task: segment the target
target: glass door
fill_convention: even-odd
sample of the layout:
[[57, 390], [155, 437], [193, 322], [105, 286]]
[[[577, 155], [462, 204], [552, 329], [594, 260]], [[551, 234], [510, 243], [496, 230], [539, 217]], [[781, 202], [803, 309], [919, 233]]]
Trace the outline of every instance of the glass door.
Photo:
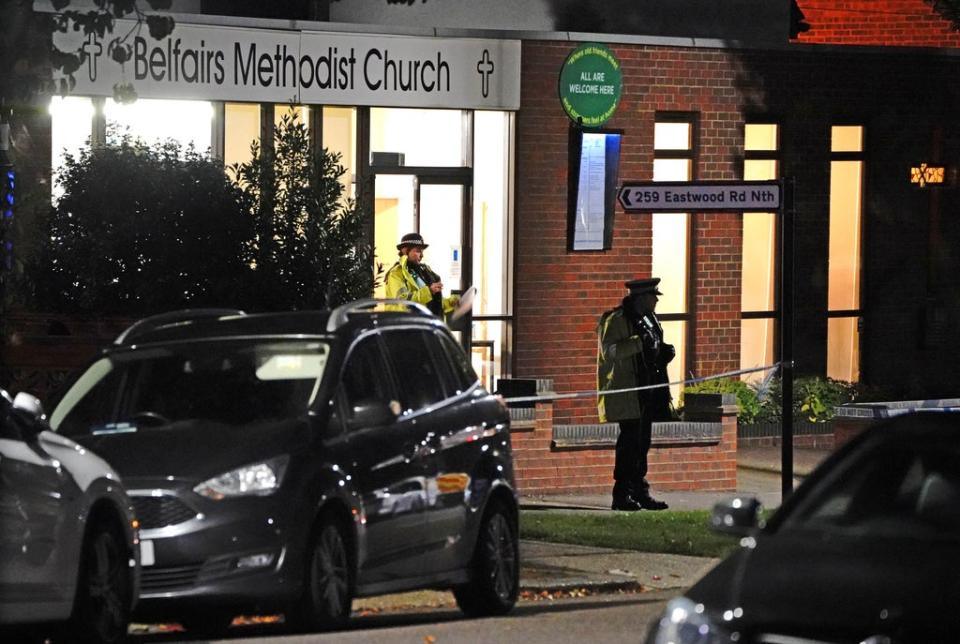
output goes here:
[[403, 234], [418, 231], [429, 245], [423, 259], [442, 279], [445, 294], [475, 285], [478, 290], [471, 316], [463, 325], [462, 345], [469, 351], [474, 367], [488, 389], [494, 390], [496, 378], [510, 376], [512, 333], [512, 238], [511, 234], [512, 172], [514, 117], [510, 112], [370, 107], [358, 119], [358, 146], [358, 158], [370, 160], [361, 172], [365, 182], [373, 177], [373, 238], [376, 262], [382, 270], [374, 295], [384, 297], [383, 275], [398, 259], [397, 243]]
[[442, 279], [444, 296], [462, 292], [471, 282], [470, 254], [470, 240], [463, 235], [467, 229], [470, 179], [469, 170], [456, 177], [447, 169], [435, 174], [423, 169], [413, 174], [379, 173], [375, 175], [374, 231], [375, 249], [375, 268], [378, 278], [375, 293], [376, 297], [385, 297], [383, 278], [386, 271], [395, 264], [399, 255], [396, 247], [402, 235], [412, 232], [420, 233], [428, 245], [423, 260]]

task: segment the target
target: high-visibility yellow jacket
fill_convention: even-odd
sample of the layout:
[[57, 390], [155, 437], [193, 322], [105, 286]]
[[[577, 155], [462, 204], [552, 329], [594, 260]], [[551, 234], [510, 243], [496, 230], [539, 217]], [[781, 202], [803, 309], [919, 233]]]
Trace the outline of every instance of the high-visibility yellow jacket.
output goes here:
[[[416, 278], [407, 267], [408, 257], [404, 255], [388, 271], [385, 278], [385, 286], [386, 298], [408, 300], [427, 306], [432, 301], [433, 297], [429, 284], [420, 286]], [[448, 315], [454, 311], [459, 301], [459, 296], [453, 295], [441, 299], [444, 316]], [[421, 263], [429, 272], [429, 266]]]
[[598, 322], [598, 352], [597, 365], [598, 413], [600, 422], [610, 422], [641, 417], [642, 411], [640, 397], [637, 391], [606, 395], [601, 392], [633, 387], [643, 384], [637, 369], [638, 358], [642, 361], [643, 353], [642, 337], [635, 335], [621, 305], [604, 313]]
[[675, 347], [663, 341], [662, 329], [653, 312], [643, 316], [639, 334], [627, 317], [624, 308], [620, 306], [604, 313], [601, 317], [598, 326], [598, 361], [597, 365], [598, 413], [601, 422], [640, 418], [645, 411], [649, 420], [669, 420], [673, 415], [670, 390], [665, 387], [649, 390], [607, 394], [602, 392], [658, 384], [668, 383], [666, 366], [675, 357]]

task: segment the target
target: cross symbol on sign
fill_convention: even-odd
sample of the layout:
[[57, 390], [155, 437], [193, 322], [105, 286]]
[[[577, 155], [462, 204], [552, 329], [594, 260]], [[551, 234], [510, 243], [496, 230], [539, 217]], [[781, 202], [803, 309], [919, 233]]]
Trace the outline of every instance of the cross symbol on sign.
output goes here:
[[489, 49], [484, 49], [482, 56], [477, 65], [477, 71], [482, 75], [482, 94], [484, 98], [488, 97], [489, 91], [489, 78], [494, 70], [494, 63], [490, 60]]
[[91, 33], [88, 38], [81, 48], [84, 54], [88, 67], [88, 73], [91, 82], [95, 82], [97, 75], [97, 59], [102, 52], [103, 48], [101, 44], [96, 39], [95, 34]]

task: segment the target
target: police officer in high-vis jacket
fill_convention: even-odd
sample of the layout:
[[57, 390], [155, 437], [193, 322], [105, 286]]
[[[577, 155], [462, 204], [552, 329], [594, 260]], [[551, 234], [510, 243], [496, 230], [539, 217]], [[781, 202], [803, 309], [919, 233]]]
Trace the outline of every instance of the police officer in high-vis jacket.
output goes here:
[[385, 290], [387, 298], [413, 301], [424, 305], [438, 317], [444, 318], [454, 311], [459, 301], [459, 296], [453, 295], [446, 297], [442, 296], [443, 285], [439, 276], [422, 261], [424, 249], [428, 247], [420, 233], [408, 233], [403, 236], [397, 246], [400, 258], [388, 271], [385, 278]]
[[667, 509], [667, 504], [651, 497], [646, 477], [652, 422], [671, 420], [672, 414], [670, 389], [665, 386], [648, 390], [609, 394], [603, 392], [640, 386], [669, 383], [665, 366], [675, 357], [675, 347], [664, 342], [663, 331], [655, 312], [658, 296], [663, 294], [658, 290], [659, 278], [633, 280], [625, 283], [629, 292], [621, 305], [602, 314], [598, 326], [598, 411], [601, 422], [617, 421], [620, 427], [616, 448], [612, 509], [626, 511]]

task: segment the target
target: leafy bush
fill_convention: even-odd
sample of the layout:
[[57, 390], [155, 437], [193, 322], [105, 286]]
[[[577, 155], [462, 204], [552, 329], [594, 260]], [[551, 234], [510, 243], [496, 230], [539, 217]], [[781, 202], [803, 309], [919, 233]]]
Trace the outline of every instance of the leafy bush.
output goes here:
[[[780, 422], [782, 418], [782, 384], [779, 377], [774, 377], [765, 382], [749, 384], [737, 378], [729, 378], [710, 380], [686, 386], [683, 393], [735, 393], [740, 407], [739, 422], [745, 424], [768, 422]], [[802, 376], [794, 379], [793, 396], [793, 420], [805, 420], [813, 422], [825, 422], [833, 418], [835, 406], [858, 400], [860, 389], [857, 384], [813, 376]]]
[[362, 297], [369, 297], [374, 286], [372, 246], [365, 241], [365, 221], [355, 201], [343, 197], [344, 188], [339, 179], [345, 172], [338, 154], [315, 149], [310, 140], [306, 126], [286, 114], [274, 130], [273, 147], [262, 148], [255, 143], [251, 146], [252, 158], [250, 162], [230, 166], [251, 218], [255, 222], [254, 259], [256, 269], [251, 294], [258, 309], [276, 310], [331, 307]]
[[[793, 420], [806, 420], [812, 422], [826, 422], [833, 418], [835, 406], [858, 400], [858, 387], [853, 383], [815, 376], [802, 376], [794, 378], [793, 389]], [[780, 422], [782, 415], [782, 383], [779, 377], [771, 378], [764, 389], [755, 385], [761, 408], [757, 422]]]
[[67, 156], [60, 180], [65, 192], [55, 207], [41, 217], [35, 236], [42, 240], [34, 258], [25, 268], [27, 302], [52, 313], [140, 315], [188, 307], [238, 307], [248, 310], [280, 310], [330, 307], [371, 294], [374, 286], [372, 247], [364, 242], [365, 220], [354, 201], [343, 198], [341, 156], [313, 148], [305, 126], [286, 116], [275, 129], [273, 145], [262, 149], [254, 142], [251, 162], [232, 166], [234, 180], [227, 175], [220, 161], [171, 141], [150, 146], [127, 135], [110, 135], [107, 146], [83, 149], [77, 157]]
[[736, 395], [739, 408], [739, 421], [743, 423], [752, 423], [757, 422], [757, 418], [761, 411], [761, 402], [755, 390], [747, 383], [737, 378], [724, 378], [720, 379], [709, 380], [685, 386], [683, 393], [732, 393]]
[[65, 191], [55, 207], [39, 219], [40, 241], [37, 256], [24, 267], [33, 302], [42, 310], [73, 314], [150, 314], [174, 308], [209, 306], [237, 306], [236, 298], [249, 278], [252, 222], [240, 206], [242, 194], [229, 182], [219, 161], [171, 141], [150, 146], [127, 135], [113, 136], [105, 146], [84, 148], [77, 157], [68, 155], [58, 181]]

